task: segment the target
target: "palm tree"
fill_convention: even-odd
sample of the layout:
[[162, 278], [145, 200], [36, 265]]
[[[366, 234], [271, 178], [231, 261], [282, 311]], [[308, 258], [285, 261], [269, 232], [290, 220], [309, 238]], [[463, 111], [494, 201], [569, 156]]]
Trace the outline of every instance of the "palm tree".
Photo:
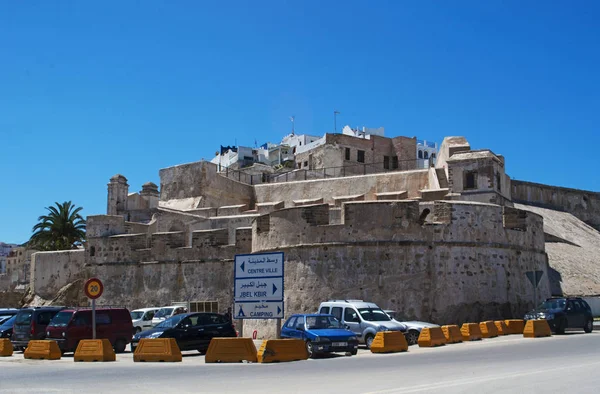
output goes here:
[[43, 215], [38, 218], [39, 223], [34, 226], [32, 230], [34, 232], [29, 241], [30, 247], [40, 250], [65, 250], [72, 249], [83, 242], [85, 238], [85, 230], [86, 224], [84, 218], [78, 213], [84, 208], [73, 205], [71, 201], [60, 204], [55, 201], [55, 206], [45, 207], [49, 211], [49, 215]]

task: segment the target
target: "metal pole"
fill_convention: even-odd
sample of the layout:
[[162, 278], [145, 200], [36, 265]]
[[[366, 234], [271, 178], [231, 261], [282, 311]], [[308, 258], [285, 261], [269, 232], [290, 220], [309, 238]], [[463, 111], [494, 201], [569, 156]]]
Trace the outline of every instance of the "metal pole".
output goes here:
[[276, 318], [276, 339], [280, 339], [281, 337], [281, 325], [282, 319], [278, 318], [277, 320]]
[[96, 322], [95, 299], [92, 299], [92, 322], [93, 334], [93, 338], [91, 339], [96, 339]]

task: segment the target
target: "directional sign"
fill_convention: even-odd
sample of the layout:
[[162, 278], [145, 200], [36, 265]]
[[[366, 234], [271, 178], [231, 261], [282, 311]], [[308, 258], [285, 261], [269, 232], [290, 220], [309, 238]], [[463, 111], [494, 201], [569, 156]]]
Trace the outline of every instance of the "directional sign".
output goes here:
[[237, 279], [235, 282], [235, 291], [234, 296], [237, 301], [253, 300], [268, 301], [281, 301], [283, 298], [283, 277], [276, 277], [272, 278], [253, 279], [255, 278]]
[[246, 255], [235, 255], [235, 278], [264, 277], [283, 277], [283, 252], [277, 252], [275, 253], [254, 254]]
[[283, 318], [284, 309], [282, 300], [281, 302], [236, 302], [235, 304], [234, 319], [272, 319]]

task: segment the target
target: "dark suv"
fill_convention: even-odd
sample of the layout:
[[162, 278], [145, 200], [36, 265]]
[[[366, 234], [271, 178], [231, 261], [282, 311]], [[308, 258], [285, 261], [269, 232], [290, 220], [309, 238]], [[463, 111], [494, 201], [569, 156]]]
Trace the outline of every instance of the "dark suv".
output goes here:
[[593, 318], [589, 304], [584, 300], [578, 297], [574, 298], [568, 298], [550, 298], [541, 304], [537, 309], [530, 312], [525, 315], [525, 320], [542, 319], [546, 319], [552, 331], [558, 334], [563, 334], [566, 329], [574, 328], [583, 329], [587, 334], [593, 331]]
[[13, 333], [11, 341], [14, 347], [19, 350], [23, 350], [27, 347], [30, 340], [34, 340], [45, 339], [46, 335], [46, 327], [55, 315], [65, 307], [30, 307], [21, 309], [16, 315], [13, 328]]

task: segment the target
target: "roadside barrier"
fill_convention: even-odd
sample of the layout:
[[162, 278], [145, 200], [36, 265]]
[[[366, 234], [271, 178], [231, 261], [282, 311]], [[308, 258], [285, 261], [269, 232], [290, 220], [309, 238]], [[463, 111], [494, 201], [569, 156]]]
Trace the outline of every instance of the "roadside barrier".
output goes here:
[[13, 352], [13, 347], [11, 342], [10, 339], [6, 338], [2, 338], [1, 340], [0, 338], [0, 357], [5, 357], [12, 356]]
[[156, 338], [154, 339], [141, 339], [133, 355], [134, 362], [182, 362], [182, 355], [175, 339], [173, 338]]
[[405, 336], [402, 332], [398, 331], [386, 331], [384, 332], [377, 332], [370, 349], [372, 353], [391, 353], [408, 351], [408, 344], [406, 340]]
[[251, 338], [213, 338], [210, 342], [208, 350], [205, 357], [205, 363], [228, 362], [240, 362], [244, 361], [251, 362], [257, 362], [257, 351], [253, 341]]
[[463, 341], [471, 341], [480, 340], [482, 339], [482, 335], [479, 324], [475, 323], [464, 323], [461, 327], [461, 332], [463, 339]]
[[257, 359], [259, 363], [282, 362], [286, 362], [302, 360], [307, 360], [309, 355], [304, 341], [299, 339], [279, 339], [277, 340], [263, 340], [260, 348], [257, 353]]
[[516, 319], [513, 319], [509, 320], [505, 320], [505, 324], [507, 325], [509, 334], [522, 334], [524, 330], [525, 323], [524, 320]]
[[433, 327], [429, 328], [424, 328], [422, 329], [418, 339], [418, 345], [421, 347], [427, 347], [440, 346], [445, 345], [446, 339], [444, 335], [441, 327]]
[[498, 331], [493, 321], [486, 321], [479, 324], [483, 339], [484, 338], [490, 338], [497, 337], [498, 335]]
[[28, 346], [24, 353], [24, 359], [38, 359], [57, 360], [61, 359], [61, 352], [59, 347], [56, 341], [50, 340], [30, 340]]
[[110, 342], [108, 339], [89, 339], [85, 340], [81, 340], [78, 344], [77, 348], [74, 354], [74, 362], [105, 362], [116, 361], [116, 355]]
[[446, 339], [446, 343], [450, 344], [463, 342], [463, 338], [460, 329], [457, 325], [446, 325], [442, 326], [442, 331]]
[[500, 320], [501, 321], [495, 321], [494, 323], [497, 329], [498, 333], [498, 335], [502, 336], [503, 335], [508, 335], [509, 333], [508, 327], [504, 321]]
[[548, 337], [552, 335], [550, 327], [548, 323], [545, 319], [540, 319], [536, 320], [528, 320], [525, 325], [524, 331], [523, 332], [523, 336], [527, 338]]

